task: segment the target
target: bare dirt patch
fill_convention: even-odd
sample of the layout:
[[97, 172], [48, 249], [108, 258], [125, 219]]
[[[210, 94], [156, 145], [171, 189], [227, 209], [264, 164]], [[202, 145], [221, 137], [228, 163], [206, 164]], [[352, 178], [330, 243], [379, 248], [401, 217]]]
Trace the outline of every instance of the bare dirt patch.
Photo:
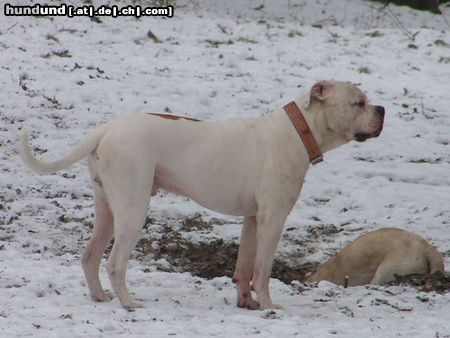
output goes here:
[[[172, 272], [189, 272], [194, 275], [207, 279], [223, 276], [232, 277], [237, 257], [238, 249], [238, 243], [226, 242], [221, 239], [216, 239], [209, 242], [194, 243], [182, 238], [180, 235], [175, 233], [164, 237], [155, 245], [155, 240], [143, 239], [138, 243], [137, 249], [140, 254], [136, 255], [152, 255], [155, 260], [164, 258], [170, 265], [159, 266], [157, 269]], [[271, 276], [289, 284], [294, 280], [303, 281], [306, 274], [314, 269], [315, 264], [306, 264], [296, 267], [292, 267], [282, 260], [275, 259]]]
[[[199, 241], [184, 238], [183, 234], [195, 232], [203, 233], [211, 231], [213, 224], [220, 224], [221, 220], [214, 220], [206, 222], [199, 216], [177, 220], [179, 228], [159, 223], [159, 236], [141, 239], [136, 247], [135, 258], [145, 261], [150, 261], [155, 264], [158, 270], [169, 272], [188, 272], [195, 276], [207, 279], [224, 276], [232, 278], [234, 270], [239, 246], [237, 242], [225, 241], [220, 238], [211, 238]], [[308, 228], [306, 237], [299, 239], [295, 239], [293, 244], [305, 248], [305, 253], [297, 252], [298, 257], [283, 257], [275, 258], [271, 277], [290, 285], [292, 281], [304, 282], [306, 275], [314, 271], [319, 262], [308, 262], [294, 266], [292, 262], [304, 261], [304, 257], [318, 248], [311, 247], [312, 243], [318, 243], [318, 241], [330, 241], [344, 229], [329, 225]], [[435, 291], [441, 293], [450, 291], [450, 275], [438, 273], [436, 274], [416, 274], [405, 276], [396, 276], [396, 280], [385, 285], [388, 286], [401, 285], [414, 287], [420, 291], [427, 292]], [[156, 220], [147, 219], [147, 226]]]
[[[202, 241], [195, 241], [189, 240], [183, 237], [182, 233], [203, 232], [207, 231], [212, 228], [212, 223], [220, 223], [220, 220], [213, 220], [209, 222], [205, 222], [199, 217], [180, 219], [181, 229], [176, 230], [172, 227], [161, 225], [160, 236], [156, 236], [152, 238], [143, 238], [138, 242], [134, 256], [140, 260], [164, 261], [165, 264], [157, 264], [157, 269], [169, 272], [189, 272], [193, 275], [208, 279], [223, 276], [232, 277], [236, 262], [239, 246], [237, 242], [229, 241], [225, 241], [220, 238], [214, 238]], [[307, 263], [294, 267], [290, 265], [285, 261], [281, 259], [275, 259], [272, 272], [272, 277], [280, 280], [289, 285], [293, 280], [304, 281], [306, 274], [310, 272], [315, 268], [316, 264], [312, 263]], [[154, 222], [150, 218], [148, 222]]]
[[450, 275], [437, 272], [433, 274], [412, 274], [404, 276], [395, 276], [396, 280], [386, 284], [387, 286], [398, 285], [412, 286], [420, 291], [425, 292], [430, 292], [434, 291], [440, 293], [445, 293], [450, 291]]

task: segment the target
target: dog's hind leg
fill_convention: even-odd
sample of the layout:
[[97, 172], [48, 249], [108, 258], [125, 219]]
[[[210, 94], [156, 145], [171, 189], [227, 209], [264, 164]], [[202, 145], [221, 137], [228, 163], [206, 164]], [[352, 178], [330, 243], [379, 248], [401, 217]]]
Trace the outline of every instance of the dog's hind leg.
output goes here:
[[108, 274], [113, 288], [123, 307], [130, 311], [144, 306], [142, 304], [134, 302], [127, 291], [126, 282], [126, 273], [128, 260], [139, 238], [147, 213], [148, 206], [153, 183], [154, 169], [142, 165], [130, 166], [129, 163], [121, 162], [120, 164], [112, 163], [108, 169], [106, 174], [103, 172], [102, 179], [103, 183], [114, 218], [114, 244], [108, 262]]
[[82, 258], [82, 265], [92, 299], [96, 301], [108, 301], [113, 298], [112, 294], [104, 291], [99, 280], [99, 268], [103, 254], [107, 246], [113, 235], [113, 217], [103, 189], [98, 183], [93, 182], [94, 187], [95, 207], [94, 227], [92, 235], [84, 252]]
[[388, 260], [385, 261], [380, 264], [371, 281], [371, 284], [382, 284], [391, 281], [395, 280], [395, 275], [403, 276], [408, 274], [419, 273], [427, 273], [427, 265], [424, 257], [412, 254], [407, 258], [403, 257], [395, 258], [397, 257], [392, 257]]

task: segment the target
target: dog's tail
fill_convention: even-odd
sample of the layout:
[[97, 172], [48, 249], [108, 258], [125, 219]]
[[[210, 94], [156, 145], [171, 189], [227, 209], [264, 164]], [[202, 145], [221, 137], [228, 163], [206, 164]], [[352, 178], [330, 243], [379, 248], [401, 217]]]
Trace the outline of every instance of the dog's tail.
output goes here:
[[436, 272], [444, 272], [444, 264], [442, 255], [439, 253], [437, 249], [430, 245], [429, 245], [426, 251], [427, 259], [429, 267], [429, 272], [432, 274]]
[[53, 162], [45, 162], [37, 159], [33, 154], [29, 144], [28, 134], [26, 129], [22, 128], [20, 136], [20, 141], [19, 145], [20, 155], [24, 163], [33, 171], [38, 173], [45, 174], [56, 172], [66, 168], [86, 157], [90, 152], [94, 151], [106, 131], [106, 125], [102, 125], [92, 131], [90, 135], [65, 156], [63, 158]]

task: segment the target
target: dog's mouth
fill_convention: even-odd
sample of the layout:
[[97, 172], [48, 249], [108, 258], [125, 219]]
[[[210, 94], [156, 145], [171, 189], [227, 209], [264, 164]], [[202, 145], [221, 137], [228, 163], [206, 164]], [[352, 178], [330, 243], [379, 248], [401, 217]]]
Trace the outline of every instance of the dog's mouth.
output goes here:
[[363, 142], [371, 138], [377, 137], [380, 135], [383, 128], [383, 125], [381, 125], [379, 129], [372, 133], [355, 133], [354, 136], [354, 140], [358, 142]]

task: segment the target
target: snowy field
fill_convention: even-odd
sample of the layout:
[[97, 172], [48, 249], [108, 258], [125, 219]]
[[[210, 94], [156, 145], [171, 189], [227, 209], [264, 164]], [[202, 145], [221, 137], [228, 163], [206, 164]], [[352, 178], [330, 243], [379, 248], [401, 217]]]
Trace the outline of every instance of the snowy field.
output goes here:
[[[325, 162], [310, 169], [299, 200], [289, 218], [276, 257], [294, 266], [323, 261], [359, 235], [383, 227], [397, 227], [417, 233], [437, 247], [450, 267], [450, 61], [449, 8], [440, 16], [393, 6], [379, 10], [382, 6], [358, 0], [272, 1], [240, 1], [209, 1], [190, 1], [175, 8], [174, 18], [70, 18], [0, 17], [0, 337], [134, 337], [197, 337], [208, 336], [233, 337], [450, 337], [450, 293], [421, 292], [410, 286], [369, 286], [344, 289], [325, 282], [310, 288], [297, 281], [290, 286], [274, 278], [270, 283], [273, 301], [284, 305], [284, 310], [250, 311], [235, 307], [235, 290], [230, 278], [223, 275], [210, 280], [184, 273], [160, 271], [164, 265], [170, 271], [170, 262], [161, 257], [157, 261], [137, 252], [129, 264], [128, 280], [131, 293], [147, 307], [131, 313], [121, 309], [116, 298], [111, 303], [91, 303], [79, 260], [91, 231], [93, 202], [86, 161], [58, 174], [37, 176], [23, 166], [16, 150], [20, 127], [29, 128], [35, 152], [42, 158], [54, 159], [66, 153], [93, 127], [127, 113], [167, 112], [211, 121], [260, 116], [305, 93], [319, 79], [334, 79], [356, 83], [367, 93], [372, 103], [385, 106], [388, 112], [382, 136], [364, 143], [351, 143], [325, 155]], [[156, 238], [169, 228], [179, 231], [183, 239], [194, 243], [223, 239], [225, 243], [236, 243], [240, 232], [240, 219], [213, 213], [184, 198], [162, 193], [153, 198], [148, 218], [153, 221], [143, 229], [143, 238]], [[183, 230], [183, 219], [194, 218], [209, 222], [209, 228]], [[110, 287], [103, 264], [101, 276], [104, 286]]]

